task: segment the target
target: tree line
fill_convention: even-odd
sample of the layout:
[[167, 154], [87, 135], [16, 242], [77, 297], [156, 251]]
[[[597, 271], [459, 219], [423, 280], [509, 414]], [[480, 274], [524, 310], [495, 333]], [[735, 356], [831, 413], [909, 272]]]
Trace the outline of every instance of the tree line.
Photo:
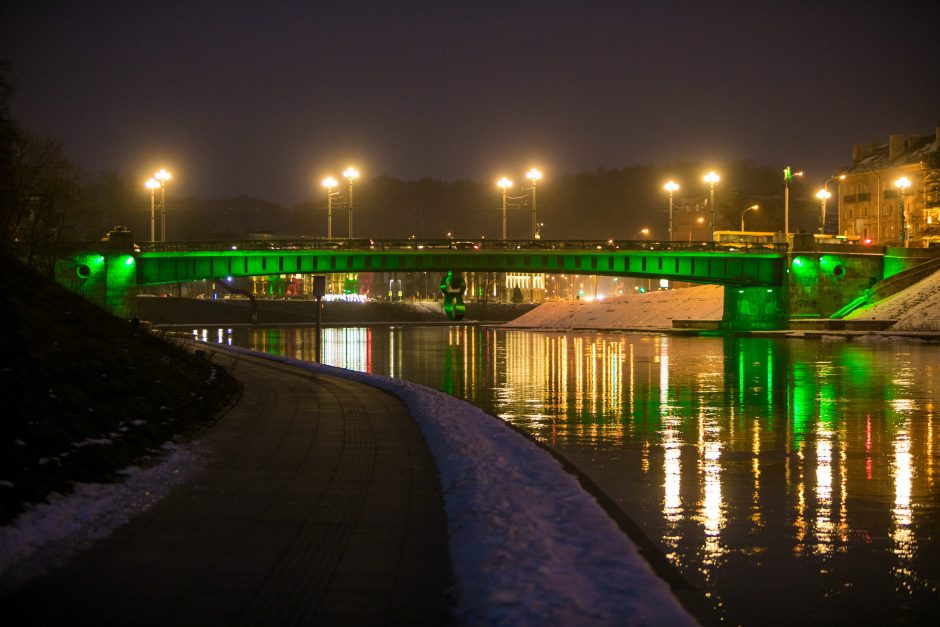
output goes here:
[[[149, 237], [150, 195], [130, 174], [115, 172], [87, 173], [68, 160], [59, 141], [22, 130], [10, 114], [11, 90], [5, 66], [0, 69], [0, 254], [17, 256], [49, 274], [68, 243], [100, 239], [114, 225], [126, 225], [140, 242]], [[708, 215], [708, 189], [702, 178], [706, 165], [692, 161], [662, 165], [631, 165], [556, 176], [540, 182], [537, 192], [537, 221], [544, 224], [540, 232], [544, 239], [638, 239], [640, 230], [647, 227], [653, 240], [667, 238], [667, 198], [662, 185], [671, 178], [682, 186], [673, 198], [677, 239], [708, 239], [707, 230], [693, 228], [695, 216]], [[502, 192], [493, 184], [467, 180], [445, 181], [424, 178], [411, 182], [382, 175], [356, 183], [353, 234], [356, 238], [432, 238], [477, 239], [501, 237]], [[326, 237], [326, 197], [319, 200], [288, 207], [262, 199], [243, 196], [216, 199], [168, 197], [167, 206], [168, 240], [238, 240], [251, 234], [276, 238]], [[740, 211], [757, 202], [762, 209], [748, 216], [749, 230], [781, 230], [783, 209], [782, 176], [778, 169], [741, 160], [724, 166], [716, 193], [715, 230], [738, 228]], [[518, 182], [507, 205], [509, 239], [531, 239], [531, 197]], [[817, 209], [807, 190], [796, 186], [791, 189], [791, 225], [814, 230]], [[348, 211], [340, 195], [334, 207], [333, 236], [347, 237]]]

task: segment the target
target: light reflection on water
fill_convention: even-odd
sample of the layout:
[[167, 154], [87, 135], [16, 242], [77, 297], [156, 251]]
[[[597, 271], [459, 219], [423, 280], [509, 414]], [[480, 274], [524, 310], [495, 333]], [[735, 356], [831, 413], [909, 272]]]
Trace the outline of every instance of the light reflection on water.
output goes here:
[[[940, 376], [935, 345], [874, 344], [726, 337], [686, 337], [608, 333], [538, 333], [451, 326], [324, 328], [324, 363], [413, 380], [469, 400], [534, 435], [569, 458], [625, 509], [692, 582], [713, 593], [731, 623], [758, 624], [790, 622], [920, 622], [940, 611], [940, 540], [934, 445], [934, 404]], [[313, 328], [235, 329], [217, 340], [312, 361], [315, 348]], [[206, 341], [213, 334], [195, 333]]]

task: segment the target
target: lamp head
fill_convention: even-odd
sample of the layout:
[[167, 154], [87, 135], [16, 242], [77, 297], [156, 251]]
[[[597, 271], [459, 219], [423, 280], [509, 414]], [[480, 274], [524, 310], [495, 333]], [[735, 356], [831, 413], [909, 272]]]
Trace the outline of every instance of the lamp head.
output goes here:
[[537, 181], [541, 179], [543, 175], [539, 170], [535, 168], [531, 168], [525, 175], [533, 184]]

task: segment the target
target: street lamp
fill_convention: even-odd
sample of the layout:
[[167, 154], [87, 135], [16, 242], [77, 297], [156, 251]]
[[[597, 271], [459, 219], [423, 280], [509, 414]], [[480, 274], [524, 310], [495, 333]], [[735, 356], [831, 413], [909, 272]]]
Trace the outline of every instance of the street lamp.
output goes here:
[[673, 233], [673, 193], [679, 189], [679, 184], [671, 180], [669, 180], [664, 186], [664, 188], [668, 194], [669, 225], [668, 232], [670, 241], [674, 240]]
[[789, 165], [783, 170], [785, 183], [785, 227], [784, 231], [787, 237], [789, 236], [789, 182], [795, 177], [802, 177], [804, 173], [800, 171], [794, 173]]
[[704, 177], [704, 181], [710, 184], [710, 223], [712, 234], [712, 240], [714, 240], [715, 214], [715, 185], [720, 181], [720, 177], [715, 171], [709, 171]]
[[354, 167], [349, 167], [343, 172], [343, 176], [349, 181], [348, 198], [348, 240], [353, 238], [353, 181], [361, 175]]
[[741, 218], [741, 232], [745, 232], [745, 216], [747, 212], [752, 211], [756, 211], [760, 208], [758, 204], [755, 204], [748, 207], [742, 211]]
[[531, 183], [531, 221], [533, 237], [539, 239], [538, 230], [536, 200], [536, 182], [542, 178], [542, 173], [537, 169], [533, 167], [525, 176]]
[[646, 227], [644, 227], [638, 231], [638, 233], [646, 238], [650, 237], [650, 229]]
[[496, 183], [502, 190], [502, 239], [506, 241], [507, 237], [507, 188], [511, 187], [513, 183], [505, 177], [503, 177]]
[[901, 233], [902, 243], [903, 247], [909, 247], [909, 222], [907, 219], [907, 212], [904, 200], [904, 195], [906, 191], [911, 185], [911, 181], [906, 177], [902, 177], [896, 180], [894, 184], [898, 189], [898, 205], [900, 217]]
[[150, 190], [151, 196], [150, 239], [151, 243], [155, 241], [155, 190], [161, 186], [159, 181], [157, 181], [154, 177], [145, 182], [145, 187]]
[[322, 185], [327, 188], [328, 192], [327, 239], [332, 240], [332, 199], [334, 194], [333, 190], [337, 185], [337, 181], [331, 176], [330, 176], [323, 180]]
[[167, 183], [171, 180], [172, 176], [169, 172], [161, 168], [153, 177], [160, 183], [161, 193], [161, 241], [166, 242], [166, 216], [165, 191]]
[[827, 189], [823, 188], [816, 193], [816, 198], [820, 200], [821, 208], [821, 221], [819, 230], [821, 235], [825, 233], [826, 213], [826, 206], [827, 200], [831, 197], [831, 193]]

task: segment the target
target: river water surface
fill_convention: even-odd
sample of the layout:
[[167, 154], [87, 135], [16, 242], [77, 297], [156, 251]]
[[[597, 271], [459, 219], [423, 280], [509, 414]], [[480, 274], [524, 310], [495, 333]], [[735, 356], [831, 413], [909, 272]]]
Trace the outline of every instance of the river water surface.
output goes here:
[[[940, 352], [937, 344], [909, 342], [853, 342], [720, 336], [702, 337], [596, 332], [556, 333], [457, 326], [419, 327], [325, 328], [323, 362], [337, 366], [407, 379], [462, 397], [524, 430], [561, 453], [588, 475], [632, 517], [692, 584], [707, 592], [728, 624], [934, 624], [940, 613], [940, 441], [937, 395], [940, 390]], [[314, 360], [313, 328], [197, 329], [202, 338], [306, 360]]]

